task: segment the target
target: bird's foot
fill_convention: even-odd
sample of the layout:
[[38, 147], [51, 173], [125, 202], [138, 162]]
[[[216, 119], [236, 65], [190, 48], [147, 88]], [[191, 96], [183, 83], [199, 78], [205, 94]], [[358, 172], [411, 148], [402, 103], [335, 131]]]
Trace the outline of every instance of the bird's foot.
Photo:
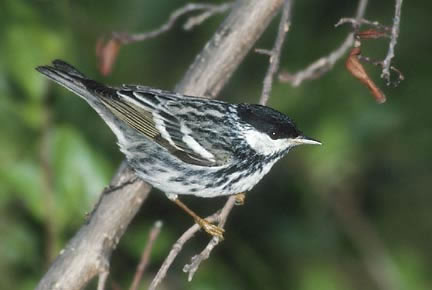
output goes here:
[[246, 195], [244, 194], [246, 193], [239, 193], [235, 195], [235, 205], [240, 206], [244, 204]]
[[209, 234], [214, 237], [218, 237], [219, 239], [223, 240], [223, 237], [224, 229], [211, 223], [208, 221], [202, 218], [196, 218], [195, 220], [198, 225], [205, 231]]

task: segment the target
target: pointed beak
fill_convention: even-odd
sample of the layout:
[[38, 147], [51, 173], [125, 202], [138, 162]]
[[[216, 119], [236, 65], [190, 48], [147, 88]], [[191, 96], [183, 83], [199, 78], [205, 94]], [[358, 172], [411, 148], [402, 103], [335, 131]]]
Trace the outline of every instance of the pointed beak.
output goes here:
[[321, 145], [323, 144], [319, 141], [315, 139], [309, 137], [303, 136], [299, 136], [293, 140], [296, 144], [297, 145], [307, 144], [314, 145]]

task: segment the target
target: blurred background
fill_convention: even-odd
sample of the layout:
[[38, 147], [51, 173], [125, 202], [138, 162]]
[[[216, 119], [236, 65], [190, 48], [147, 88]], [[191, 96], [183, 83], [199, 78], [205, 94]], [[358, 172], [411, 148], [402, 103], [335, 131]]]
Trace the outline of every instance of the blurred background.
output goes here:
[[[244, 206], [235, 208], [227, 223], [225, 241], [214, 250], [210, 259], [202, 264], [193, 281], [189, 283], [181, 268], [207, 244], [208, 236], [202, 232], [187, 244], [168, 274], [161, 289], [296, 289], [300, 290], [379, 289], [432, 289], [432, 202], [431, 187], [432, 135], [430, 52], [432, 40], [428, 31], [432, 1], [407, 1], [403, 4], [401, 29], [394, 62], [407, 78], [398, 88], [388, 88], [379, 77], [380, 69], [365, 65], [389, 99], [386, 104], [378, 105], [365, 87], [346, 72], [342, 61], [320, 79], [305, 82], [297, 88], [275, 82], [269, 105], [291, 116], [306, 134], [322, 141], [322, 147], [305, 146], [297, 148], [275, 166], [268, 176], [248, 195]], [[188, 33], [181, 28], [186, 16], [168, 32], [154, 39], [122, 47], [111, 75], [104, 77], [98, 72], [95, 51], [97, 39], [114, 31], [138, 32], [149, 31], [164, 23], [172, 11], [188, 3], [183, 0], [72, 1], [62, 0], [0, 0], [0, 289], [33, 289], [53, 259], [78, 229], [123, 158], [117, 147], [114, 136], [94, 111], [81, 99], [38, 74], [33, 68], [57, 58], [66, 60], [91, 77], [110, 84], [137, 83], [165, 89], [172, 89], [225, 16], [219, 14]], [[113, 255], [109, 286], [129, 287], [150, 229], [156, 220], [163, 220], [164, 226], [152, 252], [151, 263], [144, 276], [143, 285], [148, 285], [176, 239], [193, 221], [155, 189], [124, 236]], [[283, 50], [281, 68], [294, 72], [338, 47], [351, 29], [347, 26], [333, 28], [340, 18], [354, 16], [357, 1], [296, 1], [293, 11], [293, 21]], [[221, 93], [221, 99], [232, 102], [258, 102], [268, 57], [251, 52]], [[394, 1], [369, 1], [366, 18], [390, 25], [394, 12]], [[208, 199], [189, 197], [184, 200], [201, 215], [210, 214], [222, 206], [226, 198]], [[363, 42], [363, 54], [383, 60], [389, 43], [383, 39]], [[276, 18], [255, 47], [272, 48], [280, 18]], [[95, 289], [95, 282], [86, 288]]]

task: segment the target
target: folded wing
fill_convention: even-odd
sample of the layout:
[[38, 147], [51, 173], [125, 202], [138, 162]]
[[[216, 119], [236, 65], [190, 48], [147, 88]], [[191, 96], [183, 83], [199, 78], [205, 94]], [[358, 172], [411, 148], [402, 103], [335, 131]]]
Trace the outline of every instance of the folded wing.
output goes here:
[[[117, 92], [117, 97], [102, 97], [101, 100], [105, 105], [115, 116], [160, 145], [184, 162], [195, 165], [211, 167], [224, 165], [232, 157], [230, 138], [224, 133], [224, 128], [227, 124], [225, 112], [230, 105], [222, 102], [207, 102], [198, 98], [188, 97], [173, 93], [140, 86], [125, 86]], [[218, 133], [218, 128], [223, 133]]]

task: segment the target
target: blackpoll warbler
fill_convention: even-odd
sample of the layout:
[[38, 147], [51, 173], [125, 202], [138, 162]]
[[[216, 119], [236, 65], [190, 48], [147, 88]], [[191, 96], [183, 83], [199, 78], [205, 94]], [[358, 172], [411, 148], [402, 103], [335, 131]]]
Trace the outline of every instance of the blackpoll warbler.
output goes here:
[[252, 189], [281, 157], [288, 153], [292, 147], [302, 144], [322, 144], [315, 140], [304, 136], [296, 127], [292, 120], [285, 115], [266, 106], [246, 104], [231, 104], [221, 101], [187, 96], [172, 92], [136, 85], [124, 85], [120, 88], [109, 87], [89, 79], [70, 65], [60, 60], [55, 60], [52, 66], [37, 66], [38, 71], [86, 100], [97, 112], [116, 135], [120, 149], [125, 155], [129, 165], [134, 169], [138, 177], [166, 193], [168, 197], [188, 212], [203, 229], [212, 235], [222, 237], [223, 229], [211, 224], [194, 213], [178, 200], [177, 195], [195, 195], [201, 197], [211, 197], [238, 194], [244, 197], [243, 193]]

